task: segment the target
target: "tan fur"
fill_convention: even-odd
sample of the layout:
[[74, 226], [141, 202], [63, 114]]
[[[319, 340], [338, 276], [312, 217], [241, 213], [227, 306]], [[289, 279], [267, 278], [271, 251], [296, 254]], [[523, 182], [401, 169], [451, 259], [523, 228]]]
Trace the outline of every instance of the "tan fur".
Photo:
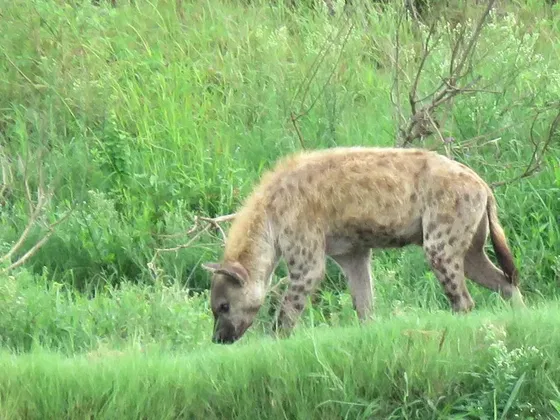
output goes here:
[[[329, 256], [337, 262], [347, 277], [357, 313], [364, 320], [370, 317], [373, 306], [370, 265], [371, 249], [400, 247], [412, 244], [422, 246], [437, 278], [442, 284], [454, 311], [469, 311], [474, 305], [464, 282], [465, 272], [473, 280], [509, 298], [517, 292], [517, 273], [505, 236], [497, 218], [495, 200], [489, 187], [476, 173], [464, 165], [433, 152], [417, 149], [351, 147], [304, 152], [281, 159], [263, 178], [237, 214], [228, 234], [222, 263], [207, 267], [215, 272], [212, 289], [212, 304], [216, 319], [215, 341], [230, 342], [239, 338], [252, 320], [254, 309], [262, 305], [271, 275], [281, 257], [287, 262], [291, 283], [282, 305], [279, 321], [284, 331], [289, 334], [303, 308], [306, 297], [317, 287], [324, 275], [325, 258]], [[506, 275], [489, 261], [483, 249], [489, 228], [500, 266]], [[241, 283], [227, 279], [227, 269], [215, 270], [236, 263], [244, 268], [247, 278]], [[215, 308], [226, 299], [230, 306], [228, 313], [221, 313]], [[250, 308], [250, 314], [240, 321], [239, 308]], [[230, 334], [221, 331], [220, 323], [230, 325]], [[231, 318], [237, 309], [237, 321]], [[233, 300], [229, 289], [236, 291]]]

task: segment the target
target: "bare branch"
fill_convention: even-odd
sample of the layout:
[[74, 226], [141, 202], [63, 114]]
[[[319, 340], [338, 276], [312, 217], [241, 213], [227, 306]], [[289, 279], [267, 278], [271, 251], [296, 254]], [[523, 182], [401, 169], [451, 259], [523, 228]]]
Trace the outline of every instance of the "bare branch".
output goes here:
[[[37, 202], [33, 204], [33, 200], [29, 183], [29, 175], [28, 173], [29, 163], [27, 155], [24, 161], [19, 155], [15, 161], [20, 167], [22, 174], [26, 200], [29, 213], [28, 221], [20, 236], [11, 247], [6, 254], [0, 256], [0, 263], [8, 262], [9, 265], [1, 270], [0, 273], [4, 274], [22, 265], [38, 251], [50, 238], [54, 233], [57, 226], [68, 219], [74, 208], [74, 206], [60, 218], [47, 226], [47, 233], [39, 240], [26, 252], [15, 261], [10, 263], [12, 258], [21, 248], [28, 238], [30, 233], [37, 222], [40, 216], [46, 212], [46, 208], [53, 194], [53, 190], [45, 192], [44, 187], [44, 178], [41, 165], [38, 166]], [[11, 169], [4, 163], [5, 159], [2, 159], [3, 181], [2, 193], [5, 191], [9, 183], [12, 182]], [[10, 175], [3, 175], [8, 172]]]
[[[400, 30], [402, 23], [404, 13], [398, 13], [397, 23], [395, 31], [395, 49], [394, 68], [395, 66], [394, 74], [393, 83], [391, 91], [391, 101], [394, 107], [395, 111], [395, 118], [399, 126], [405, 119], [402, 109], [400, 97], [399, 75], [400, 65]], [[397, 137], [396, 139], [398, 143], [400, 133], [397, 133]]]
[[320, 51], [313, 62], [311, 67], [308, 71], [308, 75], [304, 79], [296, 91], [292, 103], [304, 86], [306, 86], [304, 90], [300, 105], [301, 109], [298, 113], [290, 112], [290, 120], [295, 130], [302, 148], [305, 149], [305, 144], [304, 139], [298, 124], [299, 119], [308, 114], [314, 107], [326, 88], [335, 73], [341, 58], [343, 50], [354, 27], [354, 23], [352, 21], [342, 42], [338, 57], [335, 62], [326, 80], [323, 84], [320, 91], [312, 101], [308, 107], [304, 108], [305, 101], [310, 90], [311, 84], [315, 78], [323, 61], [324, 61], [329, 50], [334, 43], [342, 34], [348, 23], [350, 18], [346, 17], [344, 24], [339, 29], [333, 40], [328, 36], [323, 45], [327, 45], [324, 52]]
[[534, 147], [531, 157], [523, 172], [520, 174], [508, 180], [496, 182], [491, 184], [491, 187], [494, 188], [510, 184], [517, 181], [533, 176], [540, 170], [546, 153], [550, 147], [554, 138], [560, 135], [560, 104], [558, 104], [557, 113], [549, 127], [548, 134], [541, 147], [539, 149], [539, 144], [534, 137], [534, 128], [538, 118], [544, 111], [537, 113], [531, 125], [530, 132], [530, 139]]
[[[436, 21], [431, 24], [423, 42], [423, 52], [412, 84], [409, 93], [409, 103], [411, 115], [408, 120], [404, 119], [400, 107], [400, 97], [398, 93], [398, 65], [396, 71], [395, 80], [393, 85], [397, 87], [397, 100], [392, 102], [397, 104], [395, 113], [406, 123], [400, 125], [398, 131], [397, 146], [405, 147], [418, 139], [422, 139], [436, 132], [443, 141], [444, 138], [439, 128], [443, 126], [434, 114], [445, 104], [451, 102], [456, 95], [472, 93], [501, 93], [484, 89], [477, 89], [473, 87], [480, 81], [481, 77], [475, 77], [467, 83], [458, 83], [472, 72], [472, 58], [483, 27], [496, 0], [489, 0], [487, 6], [475, 26], [472, 34], [468, 40], [466, 38], [467, 28], [464, 24], [456, 37], [450, 36], [453, 41], [450, 58], [449, 75], [441, 77], [441, 83], [433, 92], [422, 99], [418, 99], [418, 89], [427, 59], [441, 39], [441, 35], [436, 35]], [[401, 25], [397, 25], [395, 56], [399, 49], [398, 34]], [[427, 104], [422, 104], [427, 100], [430, 100]]]
[[13, 182], [13, 175], [7, 159], [3, 154], [0, 147], [0, 165], [2, 173], [2, 184], [0, 184], [0, 206], [2, 206], [4, 197], [8, 190], [9, 185]]
[[55, 222], [48, 226], [48, 232], [31, 248], [15, 262], [10, 265], [6, 268], [1, 271], [2, 275], [22, 265], [40, 249], [50, 238], [55, 232], [55, 227], [63, 222], [69, 218], [74, 209], [72, 208], [61, 218]]
[[[161, 253], [172, 252], [176, 252], [191, 247], [195, 242], [198, 239], [212, 227], [214, 227], [221, 233], [222, 239], [225, 243], [226, 237], [224, 230], [219, 224], [234, 220], [236, 213], [224, 215], [213, 218], [199, 216], [195, 216], [193, 225], [186, 233], [187, 236], [193, 235], [186, 243], [168, 248], [156, 248], [152, 258], [147, 265], [155, 280], [159, 277], [162, 271], [156, 265], [156, 260]], [[181, 234], [177, 235], [167, 235], [168, 238], [180, 236]], [[201, 226], [200, 221], [206, 222], [204, 226]]]
[[423, 53], [411, 90], [409, 94], [409, 101], [412, 113], [415, 114], [416, 112], [416, 106], [417, 102], [416, 97], [418, 85], [419, 80], [425, 64], [426, 60], [429, 55], [431, 51], [429, 47], [430, 40], [435, 32], [436, 24], [434, 20], [431, 25], [426, 39], [423, 43]]

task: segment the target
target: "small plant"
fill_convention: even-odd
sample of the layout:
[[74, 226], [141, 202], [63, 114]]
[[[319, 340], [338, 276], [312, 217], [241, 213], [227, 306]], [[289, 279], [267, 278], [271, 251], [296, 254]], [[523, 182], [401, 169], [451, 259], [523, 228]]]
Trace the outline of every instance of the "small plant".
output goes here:
[[481, 330], [485, 334], [484, 343], [488, 346], [490, 361], [483, 372], [469, 374], [482, 381], [483, 386], [479, 393], [463, 409], [470, 414], [480, 416], [480, 418], [490, 418], [489, 413], [493, 413], [494, 418], [508, 419], [513, 418], [526, 418], [534, 415], [533, 404], [520, 398], [522, 388], [528, 375], [531, 375], [535, 365], [543, 358], [543, 352], [535, 346], [520, 346], [509, 350], [507, 343], [507, 331], [498, 324], [489, 322], [484, 324]]

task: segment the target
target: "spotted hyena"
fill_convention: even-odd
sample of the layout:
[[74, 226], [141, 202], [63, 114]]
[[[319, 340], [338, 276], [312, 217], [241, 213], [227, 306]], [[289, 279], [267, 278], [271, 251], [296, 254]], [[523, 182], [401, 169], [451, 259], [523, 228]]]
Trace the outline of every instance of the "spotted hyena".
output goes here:
[[[367, 320], [373, 313], [373, 296], [370, 266], [371, 250], [375, 248], [395, 248], [411, 245], [421, 245], [432, 269], [442, 286], [454, 312], [468, 312], [475, 306], [465, 284], [465, 276], [507, 298], [517, 297], [517, 301], [524, 305], [518, 286], [518, 274], [502, 228], [498, 220], [495, 199], [490, 188], [475, 172], [464, 165], [433, 152], [417, 149], [351, 147], [304, 152], [281, 159], [272, 171], [267, 173], [239, 211], [229, 231], [222, 262], [204, 264], [205, 268], [213, 272], [211, 288], [211, 306], [215, 319], [213, 342], [230, 343], [240, 338], [251, 325], [263, 302], [273, 272], [281, 257], [286, 261], [290, 280], [278, 318], [278, 327], [288, 336], [304, 307], [307, 297], [324, 278], [326, 257], [331, 257], [345, 273], [359, 320]], [[490, 261], [483, 248], [489, 233], [501, 271]]]

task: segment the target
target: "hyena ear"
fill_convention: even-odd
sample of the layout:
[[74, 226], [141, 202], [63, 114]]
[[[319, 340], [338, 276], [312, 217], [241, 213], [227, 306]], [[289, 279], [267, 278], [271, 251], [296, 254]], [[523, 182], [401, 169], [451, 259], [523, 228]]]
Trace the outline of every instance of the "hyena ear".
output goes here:
[[202, 266], [206, 269], [210, 271], [215, 274], [223, 274], [236, 283], [240, 286], [244, 285], [248, 279], [249, 275], [248, 272], [242, 264], [236, 261], [232, 262], [226, 262], [222, 264], [216, 263], [203, 263]]
[[222, 266], [218, 263], [214, 263], [210, 262], [211, 263], [202, 263], [201, 266], [208, 271], [210, 271], [212, 274]]

